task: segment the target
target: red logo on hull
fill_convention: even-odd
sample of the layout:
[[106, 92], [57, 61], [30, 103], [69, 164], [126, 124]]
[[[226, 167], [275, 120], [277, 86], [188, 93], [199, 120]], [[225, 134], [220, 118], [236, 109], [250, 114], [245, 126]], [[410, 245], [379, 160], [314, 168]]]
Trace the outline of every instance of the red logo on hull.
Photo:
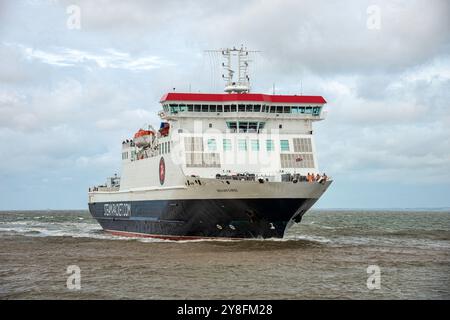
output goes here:
[[165, 180], [165, 162], [163, 157], [161, 157], [159, 164], [159, 176], [160, 184], [163, 185]]

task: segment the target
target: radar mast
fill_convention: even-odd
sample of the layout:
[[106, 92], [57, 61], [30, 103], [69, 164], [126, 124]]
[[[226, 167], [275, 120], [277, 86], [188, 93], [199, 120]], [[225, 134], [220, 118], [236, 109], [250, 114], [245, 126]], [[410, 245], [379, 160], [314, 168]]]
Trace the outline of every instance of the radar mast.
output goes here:
[[221, 53], [225, 61], [221, 64], [225, 72], [222, 74], [222, 78], [226, 81], [226, 85], [224, 91], [228, 93], [250, 93], [250, 78], [248, 72], [249, 62], [251, 62], [250, 58], [249, 53], [255, 53], [260, 51], [252, 51], [248, 50], [242, 45], [239, 49], [235, 48], [227, 48], [219, 50], [207, 50], [207, 52], [217, 52]]

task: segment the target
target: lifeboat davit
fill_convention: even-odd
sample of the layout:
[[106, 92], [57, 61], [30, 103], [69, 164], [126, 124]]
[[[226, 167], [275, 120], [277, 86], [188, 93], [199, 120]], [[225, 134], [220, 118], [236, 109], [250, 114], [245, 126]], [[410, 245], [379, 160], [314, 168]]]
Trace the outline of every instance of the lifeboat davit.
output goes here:
[[138, 132], [135, 133], [134, 138], [134, 142], [137, 147], [143, 147], [150, 146], [153, 140], [155, 133], [154, 131], [148, 130], [139, 129]]

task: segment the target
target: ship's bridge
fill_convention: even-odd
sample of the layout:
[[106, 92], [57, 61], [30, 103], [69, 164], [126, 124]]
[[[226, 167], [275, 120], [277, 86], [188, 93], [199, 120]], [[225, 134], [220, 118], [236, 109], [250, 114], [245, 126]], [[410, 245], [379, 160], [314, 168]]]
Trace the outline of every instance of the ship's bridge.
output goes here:
[[323, 106], [326, 102], [324, 98], [320, 96], [288, 95], [273, 95], [248, 93], [230, 94], [182, 93], [175, 92], [164, 95], [160, 101], [163, 107], [163, 111], [159, 113], [163, 119], [170, 120], [174, 120], [182, 118], [249, 118], [247, 119], [259, 118], [298, 119], [322, 120], [324, 118], [322, 112]]

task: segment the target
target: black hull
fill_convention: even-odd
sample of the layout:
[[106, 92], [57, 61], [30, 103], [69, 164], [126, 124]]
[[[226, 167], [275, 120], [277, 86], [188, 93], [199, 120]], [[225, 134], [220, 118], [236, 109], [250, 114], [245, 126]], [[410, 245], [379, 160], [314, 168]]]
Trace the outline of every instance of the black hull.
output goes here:
[[179, 239], [214, 238], [282, 238], [290, 221], [300, 222], [302, 216], [318, 199], [283, 199], [215, 199], [193, 200], [162, 200], [100, 203], [89, 203], [90, 214], [99, 222], [103, 229], [117, 235], [144, 236], [160, 238]]

